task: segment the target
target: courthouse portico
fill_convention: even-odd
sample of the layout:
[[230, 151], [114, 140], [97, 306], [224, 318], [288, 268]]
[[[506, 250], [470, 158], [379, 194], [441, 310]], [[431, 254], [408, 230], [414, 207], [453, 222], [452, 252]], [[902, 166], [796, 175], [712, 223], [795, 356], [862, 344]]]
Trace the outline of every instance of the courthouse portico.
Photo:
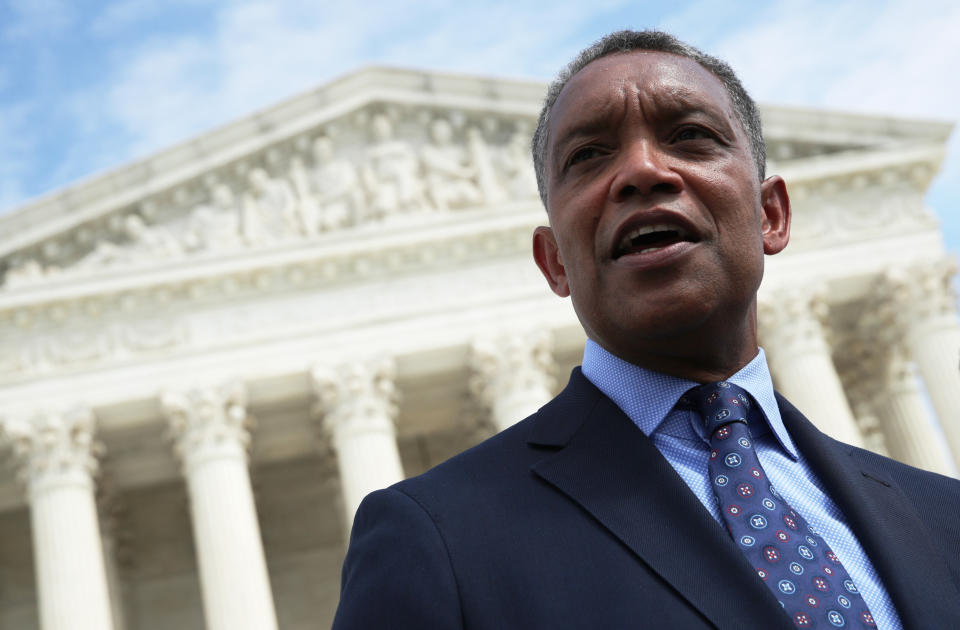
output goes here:
[[[0, 423], [9, 473], [0, 480], [0, 628], [295, 630], [328, 626], [338, 595], [340, 566], [353, 513], [365, 493], [426, 469], [520, 419], [551, 398], [581, 358], [584, 336], [570, 306], [550, 293], [529, 255], [532, 228], [545, 222], [527, 150], [544, 84], [371, 67], [143, 160], [45, 196], [0, 218]], [[762, 109], [772, 172], [784, 175], [795, 207], [791, 246], [768, 263], [759, 310], [762, 339], [777, 387], [828, 434], [930, 470], [956, 476], [960, 452], [960, 331], [953, 288], [956, 269], [923, 196], [944, 155], [950, 124], [771, 107]]]

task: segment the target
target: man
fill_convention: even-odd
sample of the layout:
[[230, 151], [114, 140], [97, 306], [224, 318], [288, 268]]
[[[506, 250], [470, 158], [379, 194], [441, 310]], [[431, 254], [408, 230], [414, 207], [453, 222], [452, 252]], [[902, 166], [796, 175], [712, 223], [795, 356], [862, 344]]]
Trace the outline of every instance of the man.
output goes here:
[[[534, 139], [534, 161], [550, 224], [533, 233], [534, 258], [556, 295], [569, 296], [589, 338], [582, 364], [561, 394], [529, 418], [423, 475], [370, 495], [359, 508], [343, 573], [343, 593], [334, 628], [778, 628], [813, 627], [960, 628], [960, 484], [836, 442], [816, 430], [794, 407], [774, 394], [763, 353], [757, 346], [756, 308], [765, 255], [778, 254], [789, 241], [790, 205], [783, 179], [764, 176], [764, 148], [755, 106], [728, 66], [662, 33], [626, 31], [610, 35], [582, 53], [551, 86]], [[726, 499], [728, 475], [713, 473], [726, 464], [733, 475], [743, 461], [758, 484], [738, 483], [744, 507], [757, 500], [771, 512], [750, 514]], [[734, 430], [743, 455], [717, 456], [720, 441]], [[711, 424], [715, 402], [725, 405], [717, 420], [743, 409], [742, 416]], [[755, 543], [773, 532], [784, 546], [765, 545]], [[788, 578], [768, 579], [781, 569]]]

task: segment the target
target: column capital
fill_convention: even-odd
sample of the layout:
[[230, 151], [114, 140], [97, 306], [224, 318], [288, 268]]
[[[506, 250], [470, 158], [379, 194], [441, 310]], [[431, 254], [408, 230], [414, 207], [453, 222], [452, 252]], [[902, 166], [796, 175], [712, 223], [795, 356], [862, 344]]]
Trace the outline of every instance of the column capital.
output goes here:
[[901, 268], [890, 269], [881, 277], [876, 286], [875, 293], [878, 298], [878, 306], [883, 307], [902, 328], [909, 328], [918, 322], [922, 322], [943, 317], [956, 318], [957, 296], [952, 284], [953, 279], [957, 272], [957, 261], [946, 257], [933, 260], [916, 262]]
[[240, 382], [232, 382], [222, 386], [182, 391], [169, 391], [161, 394], [161, 405], [168, 422], [170, 434], [174, 441], [176, 453], [187, 467], [210, 458], [223, 457], [239, 457], [245, 459], [250, 442], [250, 432], [253, 422], [246, 409], [246, 390]]
[[775, 345], [780, 349], [799, 352], [814, 351], [823, 351], [827, 342], [827, 330], [825, 326], [829, 308], [825, 299], [826, 289], [818, 284], [793, 288], [781, 288], [765, 294], [758, 305], [758, 319], [764, 341]]
[[550, 373], [553, 366], [553, 341], [550, 333], [542, 329], [505, 331], [478, 337], [471, 344], [470, 366], [472, 373], [470, 380], [470, 389], [480, 402], [488, 407], [493, 407], [497, 400], [514, 392], [532, 390], [550, 390], [554, 384]]
[[393, 431], [397, 412], [395, 380], [396, 370], [393, 358], [382, 357], [336, 365], [317, 364], [309, 372], [311, 384], [317, 401], [313, 412], [320, 419], [323, 433], [333, 437], [335, 443], [339, 434], [369, 431]]
[[12, 445], [18, 468], [19, 477], [28, 484], [30, 491], [34, 492], [43, 487], [75, 484], [90, 486], [98, 468], [98, 459], [103, 453], [103, 446], [95, 438], [95, 416], [89, 408], [78, 407], [63, 411], [41, 410], [21, 418], [7, 419], [2, 426], [3, 439]]
[[843, 337], [841, 344], [836, 348], [837, 361], [836, 367], [856, 422], [864, 441], [864, 445], [868, 450], [885, 455], [888, 451], [886, 440], [877, 412], [877, 403], [885, 394], [883, 386], [885, 371], [890, 353], [890, 346], [878, 337], [873, 337], [874, 327], [873, 322], [867, 322], [864, 327], [860, 327], [851, 335]]

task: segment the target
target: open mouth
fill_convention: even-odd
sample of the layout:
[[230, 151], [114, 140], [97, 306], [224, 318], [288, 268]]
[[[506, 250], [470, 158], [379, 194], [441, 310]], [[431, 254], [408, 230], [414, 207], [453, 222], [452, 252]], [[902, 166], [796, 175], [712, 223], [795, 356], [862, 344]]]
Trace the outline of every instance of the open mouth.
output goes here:
[[689, 232], [680, 226], [673, 224], [655, 224], [637, 228], [629, 231], [619, 240], [612, 257], [616, 259], [626, 255], [650, 253], [680, 242], [693, 240]]

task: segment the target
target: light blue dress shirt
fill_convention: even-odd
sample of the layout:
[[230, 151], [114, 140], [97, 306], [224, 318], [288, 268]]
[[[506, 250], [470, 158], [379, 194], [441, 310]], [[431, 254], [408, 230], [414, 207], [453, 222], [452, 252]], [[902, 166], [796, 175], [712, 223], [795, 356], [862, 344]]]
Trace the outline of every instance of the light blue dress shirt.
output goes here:
[[[797, 450], [783, 424], [763, 350], [759, 349], [757, 356], [728, 380], [751, 394], [764, 414], [752, 414], [749, 426], [760, 462], [767, 475], [784, 499], [818, 531], [836, 554], [857, 586], [881, 630], [902, 630], [902, 623], [875, 569], [847, 523], [845, 516], [826, 493], [822, 485], [802, 455]], [[697, 412], [675, 407], [682, 394], [699, 383], [647, 370], [623, 360], [608, 352], [592, 340], [587, 340], [582, 367], [583, 375], [613, 401], [651, 440], [715, 519], [722, 523], [720, 511], [710, 487], [708, 471], [709, 441]]]

